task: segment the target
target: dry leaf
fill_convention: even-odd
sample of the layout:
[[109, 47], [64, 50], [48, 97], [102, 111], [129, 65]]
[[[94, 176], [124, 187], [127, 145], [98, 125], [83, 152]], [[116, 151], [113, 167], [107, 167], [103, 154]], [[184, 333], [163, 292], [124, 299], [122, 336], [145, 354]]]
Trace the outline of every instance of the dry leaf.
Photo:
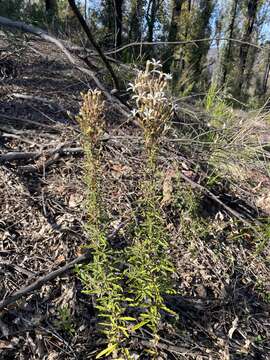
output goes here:
[[270, 192], [267, 194], [265, 194], [259, 197], [256, 201], [256, 203], [257, 207], [258, 207], [266, 213], [270, 215]]
[[232, 326], [229, 331], [228, 334], [229, 338], [232, 339], [233, 334], [237, 328], [239, 319], [237, 318], [239, 317], [236, 317], [233, 322], [232, 325]]
[[60, 264], [64, 262], [66, 260], [64, 255], [60, 255], [56, 258], [55, 263], [59, 265]]
[[192, 180], [195, 180], [195, 176], [196, 177], [194, 172], [190, 170], [182, 170], [182, 173], [187, 177]]
[[131, 169], [128, 166], [120, 164], [112, 164], [111, 167], [112, 172], [113, 176], [118, 178], [129, 173]]
[[13, 347], [11, 342], [9, 341], [4, 340], [0, 340], [0, 350], [7, 349], [12, 349]]
[[80, 205], [81, 204], [83, 200], [83, 196], [79, 194], [75, 193], [71, 193], [69, 198], [68, 205], [70, 208], [74, 208]]

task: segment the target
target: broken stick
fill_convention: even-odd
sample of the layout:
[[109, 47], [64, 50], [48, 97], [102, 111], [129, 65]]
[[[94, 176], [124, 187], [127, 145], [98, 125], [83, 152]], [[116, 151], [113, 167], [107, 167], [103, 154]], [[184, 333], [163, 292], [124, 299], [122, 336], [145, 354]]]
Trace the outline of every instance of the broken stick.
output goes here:
[[85, 261], [90, 259], [90, 253], [86, 253], [76, 258], [62, 267], [43, 276], [39, 278], [34, 282], [28, 286], [21, 289], [14, 293], [10, 296], [0, 301], [0, 311], [2, 310], [9, 305], [13, 304], [15, 302], [31, 292], [38, 289], [43, 285], [49, 281], [54, 280], [57, 276], [61, 275], [71, 269], [77, 264], [85, 262]]

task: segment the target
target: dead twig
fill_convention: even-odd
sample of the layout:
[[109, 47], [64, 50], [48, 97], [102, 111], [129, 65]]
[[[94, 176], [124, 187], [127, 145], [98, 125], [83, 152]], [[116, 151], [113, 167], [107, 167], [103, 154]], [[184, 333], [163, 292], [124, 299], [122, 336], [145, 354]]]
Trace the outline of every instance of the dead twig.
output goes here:
[[[189, 354], [200, 356], [202, 355], [202, 352], [198, 352], [194, 351], [195, 349], [186, 348], [178, 346], [165, 344], [160, 342], [155, 345], [158, 349], [159, 349], [167, 351], [171, 353], [172, 353], [185, 356]], [[143, 340], [142, 339], [141, 344], [144, 346], [149, 348], [153, 348], [153, 344], [151, 341]]]
[[51, 156], [56, 154], [57, 153], [60, 155], [76, 154], [80, 154], [83, 153], [83, 148], [79, 147], [75, 147], [77, 148], [61, 148], [50, 150], [43, 152], [17, 152], [15, 151], [0, 155], [0, 162], [9, 162], [17, 160], [25, 160], [36, 159], [43, 155], [44, 156]]
[[28, 286], [22, 288], [10, 296], [0, 301], [0, 310], [2, 310], [9, 305], [11, 305], [24, 296], [35, 290], [36, 290], [46, 283], [52, 280], [73, 268], [76, 264], [82, 263], [90, 259], [90, 253], [86, 253], [76, 258], [62, 267], [49, 273], [39, 278], [34, 282]]
[[28, 271], [28, 270], [18, 265], [12, 263], [6, 262], [1, 262], [0, 267], [5, 267], [13, 269], [18, 272], [23, 274], [29, 277], [33, 277], [34, 273], [32, 271]]
[[[55, 132], [59, 130], [58, 129], [56, 125], [50, 125], [46, 124], [36, 121], [23, 118], [20, 118], [13, 116], [2, 114], [0, 112], [0, 119], [2, 118], [7, 119], [13, 121], [17, 121], [21, 123], [31, 124], [36, 126], [45, 128], [50, 129], [50, 130]], [[60, 123], [59, 125], [61, 125]]]
[[42, 153], [32, 152], [19, 152], [13, 151], [15, 152], [11, 152], [4, 154], [0, 155], [0, 162], [10, 162], [16, 160], [25, 160], [34, 159], [40, 156], [41, 154]]
[[[238, 212], [231, 208], [223, 202], [215, 195], [209, 190], [200, 184], [197, 183], [188, 177], [186, 176], [181, 172], [180, 173], [181, 177], [193, 187], [198, 188], [202, 192], [208, 196], [222, 207], [228, 212], [247, 226], [251, 228], [255, 231], [258, 236], [261, 236], [255, 228], [254, 225], [247, 220]], [[256, 225], [260, 225], [255, 219], [254, 222]]]
[[146, 46], [170, 45], [182, 45], [191, 44], [198, 47], [197, 43], [205, 42], [220, 41], [229, 41], [234, 42], [240, 44], [248, 45], [257, 49], [261, 50], [264, 48], [260, 46], [253, 43], [246, 42], [241, 40], [237, 39], [222, 37], [212, 37], [210, 38], [206, 38], [190, 40], [182, 41], [160, 41], [146, 42], [148, 41], [140, 42], [134, 42], [124, 45], [117, 49], [112, 50], [105, 53], [107, 55], [115, 54], [124, 50], [131, 47]]
[[14, 21], [8, 18], [0, 16], [0, 26], [16, 29], [24, 32], [33, 34], [48, 42], [52, 43], [58, 47], [66, 56], [70, 62], [75, 68], [91, 77], [94, 81], [97, 87], [103, 92], [107, 99], [109, 101], [113, 103], [117, 106], [119, 110], [125, 117], [129, 115], [129, 110], [127, 106], [122, 103], [119, 99], [109, 93], [96, 76], [94, 72], [79, 65], [77, 61], [71, 53], [63, 44], [60, 40], [48, 34], [43, 30], [37, 27], [32, 26], [20, 21]]

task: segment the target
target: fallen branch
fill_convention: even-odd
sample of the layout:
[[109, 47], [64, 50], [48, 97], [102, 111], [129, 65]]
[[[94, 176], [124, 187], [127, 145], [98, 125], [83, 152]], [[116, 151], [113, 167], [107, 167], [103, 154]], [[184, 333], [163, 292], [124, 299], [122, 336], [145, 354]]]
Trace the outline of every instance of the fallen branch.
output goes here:
[[[17, 121], [23, 123], [25, 123], [49, 129], [54, 132], [58, 131], [58, 129], [56, 125], [55, 124], [53, 125], [44, 124], [44, 123], [33, 120], [26, 119], [24, 118], [20, 118], [13, 116], [2, 114], [0, 112], [0, 119], [2, 118], [7, 119], [13, 121]], [[61, 125], [60, 122], [59, 125]]]
[[24, 32], [33, 34], [48, 42], [52, 43], [58, 47], [66, 56], [70, 62], [75, 68], [91, 77], [95, 81], [96, 85], [104, 94], [109, 101], [113, 103], [118, 105], [118, 109], [123, 115], [127, 116], [129, 115], [129, 111], [128, 107], [123, 104], [119, 99], [109, 93], [101, 83], [94, 73], [90, 70], [78, 65], [76, 60], [68, 49], [64, 46], [62, 42], [56, 38], [48, 34], [43, 30], [37, 27], [32, 26], [20, 21], [14, 21], [8, 18], [0, 16], [0, 26], [2, 26], [10, 28], [17, 29]]
[[186, 356], [192, 354], [192, 356], [201, 357], [202, 353], [203, 352], [196, 352], [194, 348], [192, 349], [182, 347], [173, 345], [167, 344], [160, 342], [159, 342], [153, 346], [153, 342], [145, 340], [141, 340], [140, 344], [150, 349], [154, 349], [152, 348], [155, 347], [161, 350], [169, 352], [174, 354]]
[[76, 258], [62, 267], [43, 276], [39, 278], [33, 283], [28, 286], [21, 289], [16, 292], [10, 296], [0, 301], [0, 311], [2, 310], [9, 305], [13, 304], [14, 303], [21, 298], [26, 295], [33, 291], [38, 289], [43, 285], [48, 282], [54, 279], [58, 276], [61, 275], [71, 269], [77, 264], [85, 262], [85, 261], [90, 259], [90, 254], [86, 253]]
[[15, 152], [10, 152], [5, 154], [1, 154], [0, 157], [0, 162], [10, 162], [16, 160], [25, 160], [34, 159], [41, 155], [40, 153], [32, 152], [19, 152], [13, 151]]
[[[0, 301], [0, 311], [9, 305], [14, 303], [21, 298], [29, 293], [38, 289], [43, 285], [48, 282], [52, 280], [66, 272], [70, 270], [76, 265], [82, 263], [91, 258], [91, 253], [85, 253], [63, 266], [39, 278], [34, 282], [28, 286], [22, 288], [10, 296]], [[175, 309], [184, 308], [195, 309], [198, 311], [204, 311], [208, 308], [212, 306], [220, 306], [225, 305], [216, 300], [205, 300], [190, 298], [185, 297], [176, 295], [164, 295], [166, 302]], [[110, 239], [114, 238], [119, 231], [125, 224], [125, 221], [119, 225], [115, 231], [110, 234], [108, 238]]]
[[[200, 184], [197, 183], [188, 177], [186, 176], [181, 172], [180, 173], [181, 177], [193, 187], [197, 188], [217, 203], [226, 210], [226, 211], [239, 220], [244, 224], [254, 230], [258, 236], [261, 236], [257, 230], [256, 230], [254, 225], [247, 220], [238, 212], [231, 208], [223, 202], [215, 195], [209, 190]], [[259, 225], [261, 224], [254, 219], [254, 224]]]
[[[68, 143], [63, 143], [61, 144], [60, 144], [55, 148], [48, 150], [44, 151], [28, 152], [17, 152], [19, 151], [9, 152], [4, 154], [0, 154], [0, 163], [3, 162], [9, 162], [19, 160], [31, 160], [29, 159], [35, 160], [42, 156], [47, 157], [45, 156], [49, 157], [57, 154], [62, 155], [79, 154], [83, 154], [85, 150], [81, 147], [64, 147], [68, 145]], [[112, 139], [112, 140], [116, 140], [119, 138], [123, 138], [121, 137], [112, 137], [108, 135], [104, 135], [102, 139], [101, 140], [105, 142]]]
[[25, 160], [36, 159], [40, 157], [41, 156], [51, 156], [57, 154], [62, 155], [75, 154], [79, 154], [83, 153], [83, 148], [79, 147], [73, 148], [60, 148], [62, 147], [55, 149], [42, 152], [10, 152], [5, 154], [1, 154], [0, 157], [0, 162], [9, 162], [17, 160]]

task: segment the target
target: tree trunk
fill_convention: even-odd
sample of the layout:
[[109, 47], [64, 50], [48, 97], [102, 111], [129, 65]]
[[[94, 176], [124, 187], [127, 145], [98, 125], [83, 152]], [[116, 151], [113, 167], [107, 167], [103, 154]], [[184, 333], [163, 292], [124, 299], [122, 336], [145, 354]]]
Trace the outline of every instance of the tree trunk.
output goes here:
[[142, 28], [143, 6], [143, 0], [135, 0], [137, 1], [132, 0], [132, 5], [130, 17], [129, 40], [129, 42], [135, 42], [141, 40], [142, 34]]
[[[133, 0], [132, 3], [130, 18], [129, 23], [129, 28], [128, 39], [130, 43], [133, 42], [138, 42], [142, 40], [142, 24], [144, 11], [143, 8], [144, 4], [144, 0]], [[131, 57], [133, 53], [136, 58], [139, 55], [140, 51], [140, 47], [135, 47], [134, 49], [130, 48], [130, 55]]]
[[180, 26], [180, 22], [182, 6], [186, 0], [173, 0], [173, 6], [171, 20], [168, 38], [169, 43], [170, 42], [177, 41], [178, 39], [179, 32]]
[[122, 15], [123, 0], [114, 0], [115, 12], [115, 31], [116, 35], [115, 40], [116, 47], [120, 47], [122, 43], [122, 23], [123, 13]]
[[84, 5], [84, 12], [85, 20], [87, 20], [87, 0], [85, 0]]
[[46, 13], [49, 19], [52, 20], [52, 19], [57, 13], [57, 5], [56, 0], [45, 0], [45, 5]]
[[[186, 17], [185, 31], [184, 32], [183, 41], [186, 41], [188, 38], [189, 33], [191, 29], [190, 30], [190, 25], [189, 23], [192, 6], [192, 0], [188, 0], [187, 9], [185, 10], [189, 13], [188, 14]], [[185, 49], [186, 45], [184, 43], [179, 49], [179, 53], [178, 58], [179, 56], [178, 65], [179, 75], [184, 69], [186, 64], [184, 55], [185, 53]], [[178, 39], [179, 41], [180, 39], [180, 35]]]
[[[199, 87], [203, 81], [202, 70], [203, 66], [207, 61], [207, 55], [209, 50], [210, 44], [209, 40], [199, 43], [195, 46], [192, 45], [187, 48], [187, 61], [187, 70], [191, 69], [191, 73], [189, 76], [189, 81], [197, 91], [200, 91]], [[209, 38], [211, 33], [210, 21], [214, 5], [212, 0], [200, 0], [198, 9], [192, 15], [195, 22], [194, 29], [191, 33], [192, 39], [197, 40], [195, 39]]]
[[154, 28], [156, 20], [157, 5], [157, 0], [150, 0], [149, 3], [149, 10], [147, 16], [148, 31], [147, 36], [147, 40], [148, 42], [152, 42], [153, 40]]
[[[186, 0], [172, 0], [172, 10], [171, 21], [169, 30], [168, 41], [172, 42], [180, 40], [180, 26], [181, 18], [182, 6]], [[170, 46], [164, 57], [163, 61], [164, 63], [163, 67], [165, 72], [169, 72], [170, 70], [171, 65], [173, 61], [173, 55], [175, 51], [175, 45], [174, 47]]]
[[[231, 60], [232, 46], [232, 41], [228, 41], [228, 42], [225, 46], [223, 53], [221, 56], [222, 57], [220, 61], [220, 74], [218, 84], [219, 88], [220, 87], [224, 86], [226, 83], [227, 77], [229, 70], [228, 66], [232, 59]], [[226, 31], [226, 35], [227, 33], [229, 39], [233, 38], [233, 33], [234, 31], [237, 14], [237, 10], [239, 2], [239, 0], [233, 0], [232, 4], [231, 5], [229, 24], [228, 28]]]
[[243, 43], [240, 45], [239, 58], [239, 68], [238, 77], [236, 85], [236, 89], [239, 95], [241, 95], [243, 84], [245, 80], [244, 78], [248, 55], [250, 46], [247, 42], [251, 42], [252, 35], [254, 28], [259, 2], [259, 0], [249, 0], [247, 6], [248, 13], [244, 26], [244, 33], [242, 39]]
[[267, 55], [265, 63], [265, 67], [264, 71], [262, 87], [262, 95], [266, 94], [267, 90], [268, 81], [269, 77], [270, 67], [270, 48], [268, 44], [267, 49]]
[[105, 29], [106, 29], [106, 33], [103, 35], [109, 36], [109, 39], [110, 45], [115, 32], [115, 5], [114, 0], [101, 0], [101, 5], [100, 5], [102, 10], [100, 11], [101, 17], [101, 22]]

